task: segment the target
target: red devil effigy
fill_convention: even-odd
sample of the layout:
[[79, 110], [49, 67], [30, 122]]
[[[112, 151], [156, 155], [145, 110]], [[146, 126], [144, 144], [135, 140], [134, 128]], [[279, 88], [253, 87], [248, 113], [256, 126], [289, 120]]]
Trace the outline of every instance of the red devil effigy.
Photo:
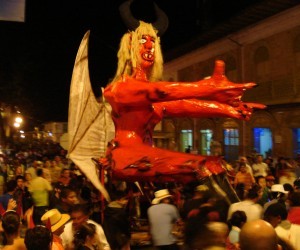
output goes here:
[[[69, 131], [71, 144], [69, 150], [70, 157], [86, 174], [101, 191], [107, 197], [100, 184], [95, 178], [97, 173], [91, 165], [91, 158], [101, 158], [100, 162], [111, 174], [112, 179], [130, 182], [142, 181], [161, 182], [176, 182], [187, 183], [193, 181], [199, 181], [207, 183], [213, 189], [230, 201], [235, 201], [236, 197], [226, 177], [226, 170], [222, 164], [222, 158], [215, 156], [205, 156], [182, 153], [154, 147], [152, 141], [152, 134], [155, 126], [165, 117], [191, 117], [195, 118], [212, 117], [228, 117], [245, 120], [249, 120], [254, 108], [264, 109], [264, 105], [253, 103], [246, 103], [241, 100], [244, 91], [255, 86], [254, 83], [237, 84], [229, 81], [225, 75], [225, 63], [217, 59], [212, 77], [194, 82], [172, 82], [162, 81], [163, 61], [157, 29], [151, 24], [140, 21], [137, 26], [122, 37], [118, 56], [118, 66], [116, 74], [111, 83], [103, 90], [104, 101], [98, 102], [93, 95], [89, 82], [87, 57], [89, 32], [83, 39], [76, 58], [71, 89], [69, 115]], [[114, 139], [110, 140], [113, 133], [113, 126], [115, 133]], [[105, 151], [105, 155], [101, 155], [100, 148]], [[76, 94], [72, 93], [72, 85]], [[89, 164], [84, 158], [90, 160]]]

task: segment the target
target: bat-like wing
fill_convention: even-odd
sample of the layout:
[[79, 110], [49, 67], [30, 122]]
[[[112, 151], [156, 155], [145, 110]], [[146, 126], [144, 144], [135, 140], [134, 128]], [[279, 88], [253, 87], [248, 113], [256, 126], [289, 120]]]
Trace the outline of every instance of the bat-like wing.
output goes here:
[[71, 82], [69, 106], [68, 123], [69, 146], [68, 153], [70, 158], [82, 171], [92, 183], [103, 195], [109, 201], [109, 196], [106, 190], [100, 181], [96, 166], [92, 160], [92, 158], [98, 159], [104, 156], [107, 144], [110, 140], [114, 138], [114, 125], [111, 116], [111, 107], [104, 99], [98, 103], [92, 89], [89, 75], [88, 58], [88, 44], [90, 31], [88, 31], [84, 36], [80, 45], [76, 58]]

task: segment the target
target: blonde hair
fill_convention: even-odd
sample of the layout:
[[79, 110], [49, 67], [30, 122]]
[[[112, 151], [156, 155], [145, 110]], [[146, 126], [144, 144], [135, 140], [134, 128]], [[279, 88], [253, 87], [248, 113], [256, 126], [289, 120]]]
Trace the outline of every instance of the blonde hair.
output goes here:
[[163, 66], [163, 59], [161, 50], [160, 45], [160, 39], [157, 35], [157, 30], [154, 29], [152, 25], [141, 21], [139, 27], [134, 31], [129, 32], [124, 35], [121, 40], [119, 50], [117, 55], [118, 57], [118, 65], [117, 70], [112, 83], [116, 81], [124, 74], [131, 75], [133, 72], [133, 68], [137, 67], [137, 61], [139, 54], [139, 42], [143, 35], [149, 35], [155, 38], [154, 53], [154, 63], [151, 71], [149, 76], [149, 81], [156, 81], [161, 80], [162, 76]]

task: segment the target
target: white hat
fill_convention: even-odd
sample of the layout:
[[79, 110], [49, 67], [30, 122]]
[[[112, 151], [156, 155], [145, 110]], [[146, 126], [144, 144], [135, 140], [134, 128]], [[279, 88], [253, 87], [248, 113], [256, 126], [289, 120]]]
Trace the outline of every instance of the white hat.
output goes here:
[[152, 203], [153, 205], [158, 204], [161, 200], [172, 196], [169, 192], [168, 189], [164, 189], [157, 191], [154, 193], [155, 197], [152, 201]]
[[70, 215], [68, 214], [62, 214], [56, 209], [52, 209], [48, 211], [41, 217], [41, 221], [45, 224], [47, 224], [49, 219], [51, 225], [51, 231], [54, 232], [69, 221], [70, 219]]
[[275, 184], [271, 186], [271, 192], [278, 192], [286, 194], [289, 192], [284, 190], [284, 186], [281, 184]]

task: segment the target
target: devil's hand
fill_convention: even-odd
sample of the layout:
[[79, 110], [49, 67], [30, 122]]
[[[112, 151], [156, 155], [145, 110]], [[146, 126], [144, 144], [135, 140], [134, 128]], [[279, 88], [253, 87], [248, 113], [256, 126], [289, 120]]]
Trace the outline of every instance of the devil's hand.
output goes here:
[[242, 84], [234, 83], [228, 80], [228, 79], [225, 75], [225, 63], [220, 60], [216, 60], [215, 65], [214, 72], [212, 76], [206, 79], [200, 81], [199, 84], [201, 84], [206, 85], [211, 87], [212, 86], [220, 90], [216, 92], [211, 98], [212, 99], [219, 102], [229, 104], [236, 102], [240, 102], [242, 96], [245, 90], [252, 88], [257, 85], [254, 83], [246, 83]]

